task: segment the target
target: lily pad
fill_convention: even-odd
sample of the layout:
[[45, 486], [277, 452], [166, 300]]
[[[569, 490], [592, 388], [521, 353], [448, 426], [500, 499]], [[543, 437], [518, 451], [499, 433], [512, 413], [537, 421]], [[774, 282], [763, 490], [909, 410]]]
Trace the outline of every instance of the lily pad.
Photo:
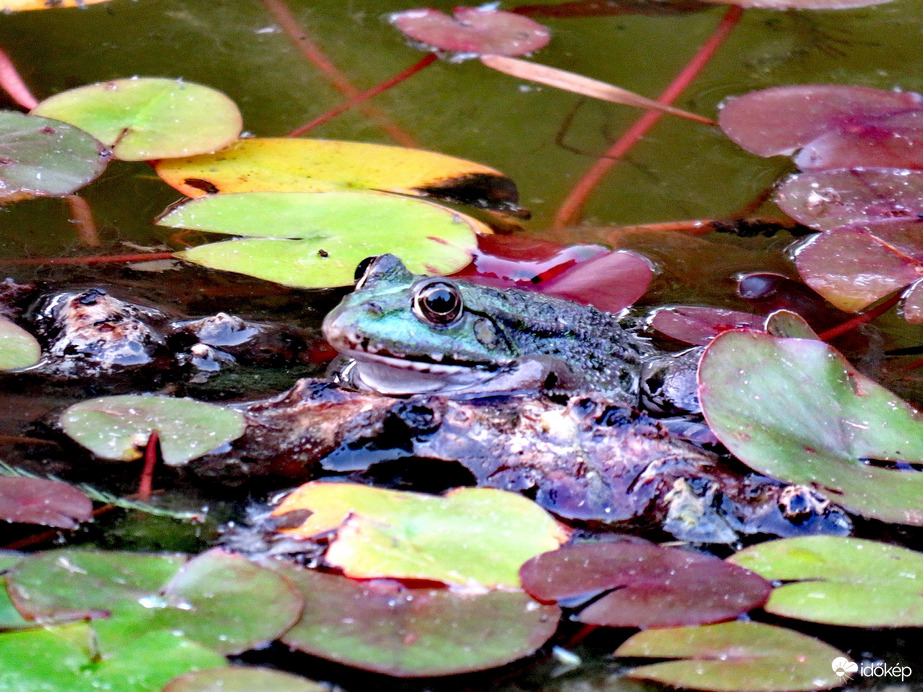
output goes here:
[[517, 189], [513, 181], [495, 169], [462, 159], [424, 150], [358, 142], [280, 138], [255, 138], [241, 140], [215, 154], [161, 161], [156, 164], [156, 172], [167, 183], [189, 197], [198, 197], [208, 193], [271, 192], [307, 192], [366, 189], [433, 198], [501, 211], [519, 211]]
[[669, 627], [717, 622], [732, 619], [765, 603], [772, 589], [770, 583], [753, 573], [709, 555], [659, 546], [642, 540], [570, 545], [538, 556], [525, 563], [519, 571], [523, 587], [533, 597], [543, 602], [553, 601], [565, 606], [570, 600], [593, 601], [576, 615], [576, 619], [584, 623], [614, 627]]
[[751, 468], [785, 482], [810, 485], [853, 512], [889, 522], [923, 525], [920, 497], [923, 492], [923, 474], [889, 468], [890, 462], [923, 463], [923, 419], [914, 408], [852, 367], [833, 347], [812, 339], [786, 339], [748, 331], [731, 331], [718, 336], [705, 350], [699, 370], [699, 390], [703, 412], [714, 433], [727, 448]]
[[765, 607], [767, 611], [781, 616], [835, 625], [876, 628], [885, 627], [923, 627], [923, 601], [920, 597], [923, 578], [923, 553], [870, 540], [827, 536], [810, 536], [768, 542], [753, 546], [731, 556], [730, 561], [753, 571], [768, 579], [782, 581], [782, 585], [776, 588]]
[[765, 316], [722, 308], [702, 306], [671, 306], [654, 309], [649, 319], [650, 326], [673, 339], [696, 345], [705, 345], [721, 332], [740, 327], [761, 327], [765, 320]]
[[496, 667], [531, 654], [548, 640], [557, 628], [561, 611], [555, 606], [539, 604], [521, 591], [494, 591], [478, 594], [462, 594], [443, 589], [408, 588], [391, 580], [359, 581], [281, 563], [275, 568], [298, 588], [306, 602], [302, 620], [281, 638], [284, 643], [301, 651], [355, 667], [399, 677], [416, 677], [448, 675]]
[[272, 512], [275, 517], [308, 510], [311, 514], [300, 526], [282, 529], [287, 534], [307, 539], [336, 529], [338, 535], [326, 552], [326, 561], [343, 569], [348, 576], [359, 578], [384, 577], [433, 580], [461, 586], [519, 588], [519, 566], [531, 557], [556, 548], [568, 538], [568, 531], [536, 504], [518, 494], [487, 488], [460, 488], [441, 496], [386, 490], [357, 484], [310, 482], [295, 490]]
[[132, 78], [113, 80], [80, 87], [59, 93], [39, 103], [31, 113], [70, 123], [88, 132], [110, 147], [116, 158], [135, 161], [188, 156], [216, 151], [236, 140], [242, 129], [241, 115], [234, 102], [220, 92], [205, 86], [178, 80], [159, 78]]
[[66, 196], [98, 177], [105, 168], [108, 160], [103, 145], [87, 132], [57, 120], [0, 110], [0, 204], [37, 196]]
[[208, 267], [241, 273], [291, 286], [310, 288], [352, 285], [358, 263], [369, 256], [391, 253], [399, 255], [413, 273], [443, 274], [455, 272], [469, 263], [476, 246], [476, 232], [490, 232], [483, 224], [453, 210], [424, 201], [371, 191], [336, 191], [321, 193], [282, 193], [264, 192], [218, 195], [192, 201], [172, 211], [159, 221], [160, 225], [176, 228], [186, 228], [253, 237], [203, 245], [178, 253], [179, 257]]
[[813, 236], [792, 250], [799, 273], [806, 283], [834, 305], [844, 311], [855, 312], [888, 295], [917, 281], [923, 268], [923, 221], [897, 219], [849, 226]]
[[92, 617], [103, 653], [118, 652], [144, 633], [160, 631], [177, 632], [213, 650], [225, 653], [237, 653], [273, 641], [298, 620], [302, 606], [302, 598], [278, 575], [239, 556], [215, 549], [186, 562], [185, 556], [66, 549], [38, 554], [19, 563], [7, 576], [8, 590], [13, 601], [21, 612], [32, 618]]
[[887, 167], [917, 169], [923, 168], [923, 106], [915, 109], [860, 119], [849, 127], [835, 129], [820, 136], [804, 146], [794, 159], [796, 165], [802, 170], [815, 170], [860, 167]]
[[[34, 622], [26, 620], [11, 602], [2, 577], [0, 577], [0, 630], [8, 630], [29, 628], [37, 626]], [[0, 573], [4, 573], [21, 561], [25, 556], [20, 553], [9, 551], [0, 551]]]
[[723, 106], [719, 116], [719, 126], [732, 140], [744, 149], [761, 156], [790, 154], [828, 132], [852, 127], [868, 119], [901, 111], [923, 108], [923, 98], [919, 94], [846, 85], [800, 85], [777, 87], [756, 91], [728, 100]]
[[414, 9], [392, 14], [388, 20], [411, 39], [436, 49], [474, 55], [520, 55], [535, 51], [547, 45], [551, 36], [544, 26], [520, 14], [498, 10], [493, 6], [477, 7], [455, 7], [453, 17], [434, 9]]
[[629, 677], [654, 681], [677, 687], [724, 692], [787, 692], [828, 689], [842, 685], [846, 679], [836, 675], [830, 663], [844, 654], [828, 644], [791, 630], [754, 622], [729, 622], [705, 626], [646, 630], [633, 635], [615, 651], [615, 656], [630, 657], [675, 658], [682, 659], [633, 668], [628, 673]]
[[73, 529], [80, 523], [92, 519], [92, 502], [85, 494], [67, 483], [37, 478], [17, 477], [0, 477], [0, 520], [11, 522], [29, 523], [68, 529]]
[[59, 421], [66, 434], [101, 458], [120, 460], [133, 460], [141, 457], [143, 449], [153, 431], [158, 431], [162, 456], [165, 464], [177, 466], [203, 455], [241, 436], [245, 428], [244, 418], [239, 412], [219, 406], [187, 399], [148, 395], [122, 395], [89, 400], [73, 405], [62, 413]]
[[909, 322], [915, 324], [923, 323], [923, 280], [918, 280], [911, 285], [904, 295], [902, 306], [902, 316]]
[[0, 316], [0, 370], [14, 370], [26, 368], [38, 363], [41, 357], [41, 348], [35, 337], [5, 317]]
[[851, 168], [808, 172], [790, 176], [778, 189], [775, 200], [781, 209], [801, 223], [823, 230], [830, 230], [849, 225], [900, 218], [914, 220], [923, 215], [923, 171], [900, 168]]
[[134, 692], [159, 692], [167, 682], [178, 675], [195, 670], [213, 668], [226, 665], [224, 656], [176, 634], [165, 631], [142, 633], [122, 650], [112, 655], [99, 656], [95, 648], [94, 632], [90, 626], [81, 623], [67, 626], [0, 634], [0, 692], [22, 692], [26, 690], [41, 690], [45, 692], [96, 692], [100, 690], [130, 690]]
[[233, 666], [188, 673], [173, 680], [163, 688], [163, 692], [252, 692], [257, 689], [261, 692], [330, 692], [330, 687], [292, 674], [272, 669], [255, 667]]

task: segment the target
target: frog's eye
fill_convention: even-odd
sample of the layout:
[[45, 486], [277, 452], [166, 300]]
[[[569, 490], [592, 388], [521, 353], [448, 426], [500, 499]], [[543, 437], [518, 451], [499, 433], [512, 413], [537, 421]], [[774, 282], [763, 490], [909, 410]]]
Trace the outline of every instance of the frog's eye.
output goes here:
[[362, 287], [368, 271], [379, 257], [380, 256], [370, 256], [360, 261], [355, 270], [354, 275], [355, 288], [358, 289]]
[[416, 288], [413, 300], [413, 309], [416, 316], [423, 321], [434, 325], [445, 326], [454, 322], [461, 314], [463, 307], [461, 295], [457, 286], [448, 282], [438, 280], [422, 284]]

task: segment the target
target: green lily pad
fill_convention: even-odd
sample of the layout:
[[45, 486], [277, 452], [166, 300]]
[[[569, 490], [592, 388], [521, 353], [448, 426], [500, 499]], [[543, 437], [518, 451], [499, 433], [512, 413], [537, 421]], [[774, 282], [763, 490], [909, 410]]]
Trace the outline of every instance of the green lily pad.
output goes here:
[[9, 593], [17, 608], [29, 618], [91, 617], [103, 653], [119, 651], [144, 633], [156, 631], [177, 632], [216, 651], [224, 653], [236, 653], [273, 641], [296, 622], [302, 610], [302, 598], [278, 575], [239, 556], [219, 550], [212, 550], [188, 561], [181, 555], [148, 555], [135, 553], [67, 549], [38, 554], [19, 563], [7, 577]]
[[286, 534], [306, 538], [334, 530], [338, 532], [325, 557], [327, 562], [343, 569], [347, 575], [356, 578], [384, 577], [433, 580], [462, 586], [519, 588], [518, 569], [530, 558], [558, 547], [567, 539], [569, 533], [538, 505], [516, 493], [484, 488], [459, 488], [441, 496], [388, 490], [350, 483], [310, 482], [292, 492], [272, 514], [277, 517], [293, 512], [309, 511], [310, 515], [300, 526], [283, 529]]
[[90, 133], [111, 148], [117, 158], [125, 160], [146, 160], [188, 156], [215, 151], [235, 141], [242, 130], [242, 119], [236, 104], [222, 93], [203, 85], [161, 78], [120, 79], [83, 86], [57, 94], [39, 103], [31, 113], [71, 123]]
[[391, 580], [359, 581], [281, 563], [274, 567], [300, 590], [306, 603], [302, 620], [282, 637], [282, 641], [292, 647], [310, 654], [356, 667], [399, 677], [448, 675], [492, 668], [531, 654], [548, 640], [557, 628], [560, 612], [556, 606], [539, 604], [521, 591], [494, 591], [478, 594], [461, 594], [450, 590], [409, 588]]
[[97, 692], [101, 690], [115, 690], [137, 692], [158, 692], [174, 677], [193, 670], [208, 669], [226, 665], [224, 657], [217, 653], [178, 635], [164, 631], [143, 633], [116, 654], [99, 656], [94, 644], [94, 634], [91, 626], [81, 623], [66, 626], [12, 633], [0, 634], [0, 692], [23, 692], [27, 690], [47, 692]]
[[0, 204], [36, 196], [66, 196], [99, 176], [106, 167], [107, 159], [104, 146], [87, 132], [57, 120], [14, 112], [0, 111], [0, 195]]
[[[0, 577], [0, 630], [9, 629], [19, 629], [35, 627], [36, 623], [26, 620], [15, 607], [10, 599], [2, 577]], [[9, 551], [0, 551], [0, 573], [5, 572], [17, 564], [23, 559], [24, 555], [20, 553]]]
[[768, 542], [753, 546], [734, 555], [728, 560], [755, 572], [768, 579], [786, 582], [774, 589], [765, 609], [777, 615], [828, 624], [862, 627], [923, 627], [923, 553], [870, 540], [827, 536], [808, 536]]
[[0, 316], [0, 370], [15, 370], [29, 367], [38, 363], [41, 357], [41, 348], [35, 337], [5, 317]]
[[888, 462], [923, 463], [923, 419], [914, 408], [852, 367], [835, 349], [817, 340], [779, 338], [751, 331], [731, 331], [718, 336], [706, 349], [699, 370], [700, 399], [706, 419], [721, 442], [752, 469], [786, 482], [811, 485], [851, 511], [883, 521], [923, 525], [923, 474], [886, 467]]
[[163, 226], [201, 230], [252, 237], [199, 246], [176, 254], [184, 259], [212, 268], [235, 272], [292, 286], [307, 288], [352, 285], [358, 262], [370, 256], [390, 253], [398, 255], [413, 273], [452, 274], [468, 264], [476, 247], [476, 232], [490, 232], [483, 224], [458, 212], [425, 201], [371, 191], [332, 191], [312, 193], [259, 192], [217, 195], [191, 201], [169, 213], [157, 223]]
[[187, 399], [148, 395], [122, 395], [88, 400], [71, 406], [62, 413], [59, 422], [65, 432], [74, 440], [102, 458], [127, 461], [140, 458], [152, 431], [158, 431], [163, 460], [166, 464], [177, 466], [203, 455], [241, 436], [245, 429], [245, 420], [239, 412], [219, 406]]
[[678, 658], [683, 660], [668, 661], [631, 669], [628, 677], [650, 680], [677, 687], [726, 692], [781, 692], [828, 689], [842, 685], [846, 679], [837, 676], [830, 665], [835, 659], [844, 656], [842, 652], [823, 642], [791, 630], [759, 623], [735, 621], [704, 626], [646, 630], [633, 635], [614, 652], [616, 656], [629, 657]]
[[177, 678], [164, 687], [163, 692], [253, 692], [257, 690], [261, 692], [330, 692], [330, 687], [295, 675], [272, 669], [253, 667], [233, 666], [188, 673]]

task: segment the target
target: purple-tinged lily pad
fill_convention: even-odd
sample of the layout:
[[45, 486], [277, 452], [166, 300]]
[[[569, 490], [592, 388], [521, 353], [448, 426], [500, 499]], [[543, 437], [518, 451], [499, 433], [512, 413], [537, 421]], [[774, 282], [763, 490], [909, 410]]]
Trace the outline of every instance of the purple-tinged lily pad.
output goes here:
[[635, 634], [615, 651], [615, 656], [682, 659], [642, 666], [628, 671], [629, 677], [654, 681], [676, 687], [717, 692], [789, 692], [830, 689], [842, 685], [846, 680], [835, 673], [830, 663], [844, 654], [830, 645], [792, 630], [760, 623], [738, 621], [695, 627], [652, 629]]
[[91, 626], [80, 623], [61, 627], [43, 628], [0, 635], [0, 692], [42, 691], [47, 692], [91, 692], [97, 690], [118, 690], [136, 692], [159, 692], [172, 678], [190, 671], [213, 668], [227, 665], [223, 656], [176, 633], [162, 631], [141, 633], [118, 652], [101, 656], [96, 646], [95, 636]]
[[390, 22], [411, 39], [436, 49], [464, 54], [517, 56], [532, 52], [544, 47], [550, 40], [549, 32], [544, 26], [522, 15], [486, 7], [455, 7], [453, 17], [433, 9], [413, 9], [390, 15]]
[[921, 279], [911, 285], [904, 295], [902, 305], [902, 316], [909, 322], [915, 324], [923, 323], [923, 279]]
[[767, 542], [750, 547], [731, 556], [730, 561], [751, 570], [769, 579], [783, 582], [773, 593], [765, 607], [767, 611], [780, 616], [834, 625], [871, 628], [894, 627], [923, 627], [923, 602], [920, 583], [923, 578], [923, 553], [871, 540], [828, 536], [807, 536]]
[[[12, 630], [30, 628], [38, 625], [34, 622], [26, 620], [16, 608], [10, 599], [4, 581], [0, 576], [0, 630]], [[0, 551], [0, 574], [4, 573], [13, 567], [24, 558], [24, 554], [10, 551]]]
[[666, 548], [642, 541], [622, 541], [570, 545], [528, 560], [519, 571], [525, 591], [542, 602], [555, 601], [567, 606], [566, 601], [596, 599], [578, 613], [576, 620], [590, 624], [615, 627], [670, 627], [718, 622], [735, 618], [765, 603], [773, 589], [768, 581], [750, 572], [712, 556], [674, 548]]
[[66, 196], [99, 176], [105, 168], [108, 160], [104, 146], [87, 132], [57, 120], [14, 112], [0, 111], [0, 195], [0, 204], [37, 196]]
[[35, 337], [5, 317], [0, 316], [0, 370], [15, 370], [29, 367], [38, 363], [41, 357], [41, 348]]
[[719, 114], [719, 126], [733, 141], [746, 150], [761, 156], [790, 154], [828, 132], [847, 129], [868, 119], [903, 111], [923, 109], [923, 97], [914, 93], [881, 90], [867, 87], [842, 85], [801, 85], [776, 87], [753, 92], [728, 100]]
[[706, 349], [699, 368], [699, 390], [702, 409], [713, 432], [726, 447], [752, 469], [785, 482], [812, 486], [855, 513], [889, 522], [923, 525], [920, 498], [923, 494], [923, 473], [890, 469], [891, 462], [923, 463], [923, 418], [914, 408], [852, 367], [833, 347], [812, 339], [786, 339], [748, 331], [731, 331], [718, 336]]
[[110, 147], [117, 158], [125, 160], [147, 160], [188, 156], [213, 152], [235, 141], [241, 132], [242, 120], [237, 106], [224, 94], [205, 86], [180, 80], [135, 77], [91, 84], [59, 93], [43, 101], [32, 110], [33, 114], [61, 120], [85, 130]]
[[268, 668], [236, 666], [225, 667], [188, 673], [173, 680], [163, 688], [163, 692], [253, 692], [257, 690], [261, 692], [330, 692], [331, 687], [288, 673]]
[[181, 632], [191, 639], [222, 653], [238, 653], [274, 640], [298, 620], [303, 600], [287, 582], [276, 574], [239, 556], [219, 550], [212, 550], [187, 561], [184, 556], [67, 549], [38, 554], [22, 561], [6, 577], [11, 598], [21, 612], [31, 618], [93, 617], [101, 648], [106, 652], [118, 651], [144, 633], [154, 631]]
[[13, 477], [0, 477], [0, 520], [17, 523], [29, 523], [68, 529], [73, 529], [81, 522], [89, 521], [92, 517], [92, 502], [85, 494], [67, 483], [37, 478]]
[[806, 283], [835, 306], [845, 311], [856, 312], [891, 293], [905, 287], [919, 279], [923, 268], [923, 222], [898, 219], [845, 227], [812, 236], [792, 250], [797, 269]]
[[649, 321], [651, 327], [674, 339], [696, 345], [705, 345], [721, 332], [740, 327], [762, 327], [765, 316], [728, 309], [703, 306], [671, 306], [658, 308], [652, 312]]
[[900, 168], [869, 168], [857, 167], [800, 173], [790, 177], [778, 188], [775, 200], [783, 211], [805, 225], [824, 230], [831, 230], [844, 226], [900, 218], [914, 220], [923, 215], [923, 171]]
[[287, 645], [310, 654], [359, 668], [399, 677], [415, 677], [448, 675], [496, 667], [531, 654], [548, 640], [557, 628], [560, 612], [556, 606], [540, 604], [521, 591], [492, 591], [480, 594], [462, 594], [443, 589], [408, 588], [395, 581], [385, 580], [360, 581], [280, 563], [275, 568], [300, 590], [306, 601], [303, 618], [281, 638]]
[[860, 167], [887, 167], [917, 169], [923, 168], [923, 108], [917, 106], [915, 110], [862, 119], [848, 127], [833, 130], [822, 135], [804, 146], [794, 159], [796, 165], [802, 170], [819, 170]]
[[88, 400], [71, 406], [61, 414], [60, 425], [70, 437], [102, 458], [127, 461], [139, 458], [153, 430], [158, 432], [162, 456], [165, 464], [177, 466], [203, 455], [241, 436], [246, 428], [243, 415], [234, 410], [190, 399], [148, 395], [121, 395]]

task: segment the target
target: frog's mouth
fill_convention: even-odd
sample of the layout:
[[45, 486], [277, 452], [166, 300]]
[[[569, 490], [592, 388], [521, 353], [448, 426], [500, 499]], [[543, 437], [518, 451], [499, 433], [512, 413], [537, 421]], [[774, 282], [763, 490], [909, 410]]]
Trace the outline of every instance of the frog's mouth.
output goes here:
[[360, 350], [339, 350], [342, 355], [353, 359], [340, 375], [353, 385], [387, 394], [404, 394], [427, 393], [439, 391], [458, 391], [484, 382], [492, 378], [497, 369], [474, 363], [456, 362], [441, 362], [403, 358]]

